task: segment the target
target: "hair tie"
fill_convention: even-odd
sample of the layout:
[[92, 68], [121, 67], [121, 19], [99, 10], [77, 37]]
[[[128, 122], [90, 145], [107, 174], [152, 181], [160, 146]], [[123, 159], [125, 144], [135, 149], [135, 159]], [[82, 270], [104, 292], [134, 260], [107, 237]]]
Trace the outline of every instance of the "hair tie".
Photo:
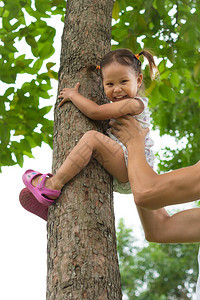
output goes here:
[[100, 65], [97, 65], [96, 68], [98, 70], [100, 70]]
[[136, 54], [135, 57], [135, 58], [139, 60], [140, 54]]

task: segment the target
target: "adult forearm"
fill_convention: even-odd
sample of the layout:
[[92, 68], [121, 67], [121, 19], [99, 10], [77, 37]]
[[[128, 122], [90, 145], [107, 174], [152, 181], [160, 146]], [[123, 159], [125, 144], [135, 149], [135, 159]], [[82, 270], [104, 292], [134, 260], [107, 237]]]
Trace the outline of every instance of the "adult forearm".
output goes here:
[[161, 239], [163, 235], [163, 232], [165, 232], [165, 228], [166, 220], [171, 217], [169, 215], [164, 208], [163, 208], [156, 210], [151, 210], [143, 208], [140, 207], [136, 205], [140, 219], [145, 235], [146, 240], [150, 242], [161, 242]]
[[188, 202], [200, 199], [200, 162], [193, 166], [180, 169], [163, 174], [160, 175], [156, 174], [148, 164], [144, 152], [144, 148], [142, 144], [135, 144], [129, 145], [128, 150], [129, 155], [128, 162], [128, 170], [129, 178], [133, 192], [136, 204], [142, 207], [150, 209], [157, 209], [169, 205]]
[[139, 207], [137, 207], [140, 218], [145, 234], [146, 239], [151, 242], [164, 243], [187, 243], [200, 242], [200, 208], [195, 208], [179, 212], [174, 214], [175, 215], [170, 216], [164, 208], [153, 211]]

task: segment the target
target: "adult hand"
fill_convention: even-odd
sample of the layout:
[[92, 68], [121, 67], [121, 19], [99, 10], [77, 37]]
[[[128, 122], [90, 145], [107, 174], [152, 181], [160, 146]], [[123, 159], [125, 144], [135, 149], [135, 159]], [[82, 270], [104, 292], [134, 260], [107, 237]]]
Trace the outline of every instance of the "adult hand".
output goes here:
[[121, 142], [127, 147], [132, 144], [141, 143], [139, 142], [144, 143], [146, 135], [150, 129], [146, 128], [147, 129], [142, 128], [138, 121], [134, 118], [131, 116], [126, 115], [117, 119], [115, 120], [117, 121], [110, 121], [110, 126], [112, 127], [111, 132], [117, 137], [118, 137]]
[[80, 83], [77, 83], [74, 88], [65, 88], [61, 91], [59, 96], [58, 97], [59, 99], [62, 98], [62, 100], [59, 104], [58, 107], [60, 107], [65, 103], [73, 100], [71, 99], [73, 98], [71, 98], [74, 93], [78, 93], [79, 87], [80, 87]]

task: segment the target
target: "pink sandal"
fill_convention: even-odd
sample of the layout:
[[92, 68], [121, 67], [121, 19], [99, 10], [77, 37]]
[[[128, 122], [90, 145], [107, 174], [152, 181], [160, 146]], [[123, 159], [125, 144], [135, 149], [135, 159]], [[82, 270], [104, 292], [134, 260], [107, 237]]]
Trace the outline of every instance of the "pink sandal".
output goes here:
[[[24, 183], [29, 190], [41, 204], [48, 206], [53, 204], [55, 201], [55, 199], [49, 199], [52, 197], [58, 198], [60, 195], [61, 191], [57, 190], [52, 190], [45, 187], [45, 183], [46, 179], [47, 176], [51, 177], [54, 175], [47, 173], [49, 174], [42, 174], [36, 171], [29, 169], [23, 174], [22, 178]], [[31, 183], [34, 177], [35, 178], [36, 176], [40, 176], [41, 174], [41, 176], [36, 187], [34, 187]]]
[[19, 195], [19, 201], [23, 208], [32, 213], [47, 221], [48, 213], [48, 206], [41, 204], [28, 189], [29, 188], [26, 188], [22, 189]]

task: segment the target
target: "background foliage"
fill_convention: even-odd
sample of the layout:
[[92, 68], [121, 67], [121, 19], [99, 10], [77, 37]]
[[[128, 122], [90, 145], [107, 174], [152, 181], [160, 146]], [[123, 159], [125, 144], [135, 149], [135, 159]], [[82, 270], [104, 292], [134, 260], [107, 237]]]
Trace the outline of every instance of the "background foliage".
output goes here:
[[141, 245], [141, 243], [137, 245], [137, 240], [134, 236], [134, 230], [125, 227], [123, 219], [120, 219], [117, 230], [118, 251], [123, 293], [127, 295], [129, 300], [139, 299], [140, 300], [158, 300], [191, 299], [195, 291], [196, 282], [198, 275], [198, 263], [197, 265], [198, 244], [166, 244], [146, 243]]
[[[49, 91], [51, 89], [52, 79], [57, 79], [57, 73], [51, 69], [56, 64], [49, 59], [53, 54], [55, 50], [53, 46], [53, 42], [56, 32], [54, 28], [48, 25], [46, 20], [58, 14], [63, 17], [65, 10], [65, 1], [59, 0], [50, 1], [48, 0], [37, 0], [33, 1], [29, 0], [6, 0], [0, 2], [0, 15], [2, 22], [2, 27], [0, 30], [0, 80], [2, 85], [0, 100], [0, 166], [8, 166], [16, 164], [23, 165], [23, 156], [26, 155], [32, 158], [32, 153], [31, 149], [37, 146], [41, 146], [42, 141], [52, 146], [53, 121], [49, 120], [44, 117], [51, 109], [45, 100], [50, 98]], [[27, 59], [26, 54], [28, 48], [30, 48], [33, 59]], [[24, 49], [17, 50], [20, 42], [23, 41]], [[20, 87], [17, 81], [20, 77], [23, 82]], [[2, 81], [7, 88], [3, 93]], [[21, 74], [24, 74], [22, 79]]]
[[[166, 149], [165, 154], [165, 160], [163, 159], [159, 166], [161, 171], [177, 168], [197, 162], [199, 158], [200, 97], [200, 24], [199, 20], [200, 6], [200, 2], [195, 0], [184, 1], [180, 0], [169, 0], [161, 1], [157, 0], [143, 1], [138, 0], [134, 1], [122, 0], [115, 2], [114, 11], [114, 16], [118, 23], [113, 28], [113, 39], [118, 43], [117, 47], [127, 47], [138, 53], [141, 49], [141, 41], [143, 47], [152, 50], [159, 59], [160, 80], [157, 82], [151, 82], [147, 72], [147, 68], [145, 69], [146, 87], [146, 93], [149, 95], [154, 127], [159, 129], [161, 135], [165, 134], [169, 134], [175, 137], [179, 142], [185, 136], [187, 139], [184, 151], [177, 149], [173, 151]], [[132, 10], [127, 9], [128, 5], [132, 7]]]
[[[146, 93], [150, 99], [154, 128], [160, 129], [160, 134], [170, 134], [180, 141], [184, 138], [184, 149], [171, 150], [167, 147], [159, 165], [159, 170], [164, 171], [192, 164], [199, 160], [199, 153], [198, 149], [200, 120], [199, 116], [200, 108], [200, 25], [199, 19], [200, 9], [200, 2], [196, 0], [151, 0], [147, 1], [139, 0], [116, 0], [114, 3], [113, 16], [115, 23], [112, 30], [113, 48], [120, 47], [127, 47], [137, 54], [143, 47], [150, 49], [158, 57], [160, 76], [159, 80], [151, 82], [147, 66], [144, 71]], [[18, 164], [22, 167], [24, 155], [32, 156], [31, 151], [33, 147], [40, 146], [42, 141], [52, 146], [53, 123], [44, 117], [52, 107], [46, 106], [45, 100], [50, 98], [51, 80], [57, 78], [57, 73], [51, 69], [56, 63], [49, 60], [54, 52], [53, 41], [56, 33], [54, 28], [47, 24], [48, 19], [58, 14], [64, 21], [65, 6], [66, 2], [62, 0], [2, 0], [0, 6], [0, 16], [2, 20], [2, 29], [0, 29], [0, 80], [8, 86], [0, 100], [0, 166]], [[22, 40], [29, 46], [34, 59], [26, 59], [26, 50], [18, 52], [17, 43]], [[22, 87], [17, 87], [16, 81], [20, 74], [24, 74]]]

